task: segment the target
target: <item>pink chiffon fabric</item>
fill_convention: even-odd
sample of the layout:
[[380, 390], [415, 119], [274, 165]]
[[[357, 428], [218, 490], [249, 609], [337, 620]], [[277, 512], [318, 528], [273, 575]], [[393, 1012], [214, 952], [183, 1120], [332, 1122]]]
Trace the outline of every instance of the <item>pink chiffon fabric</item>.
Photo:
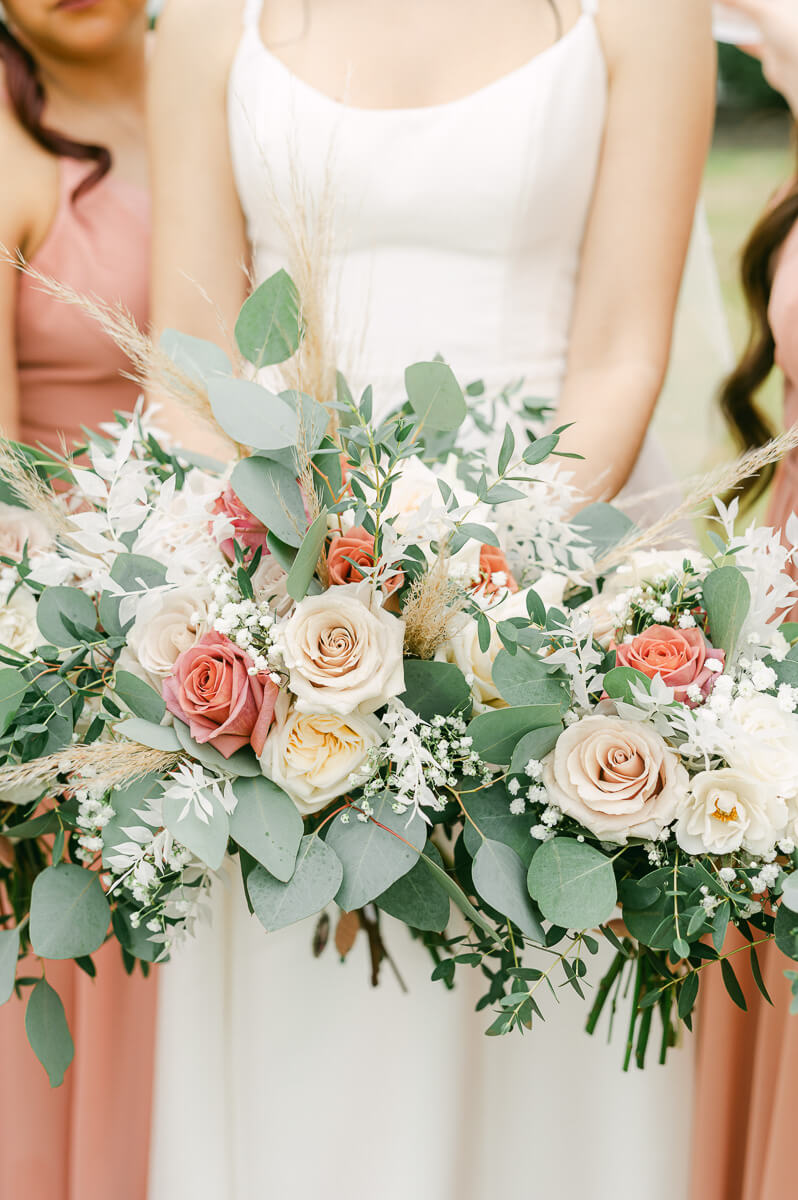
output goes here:
[[[63, 1000], [77, 1050], [61, 1089], [50, 1089], [46, 1074], [26, 1042], [23, 1003], [13, 997], [0, 1012], [0, 1197], [48, 1200], [145, 1200], [148, 1164], [156, 998], [155, 971], [146, 981], [138, 968], [132, 979], [125, 974], [118, 945], [108, 943], [94, 957], [98, 975], [93, 980], [71, 962], [49, 963], [46, 976]], [[116, 411], [132, 411], [138, 388], [119, 374], [128, 366], [124, 355], [83, 311], [49, 298], [28, 277], [19, 276], [16, 340], [23, 441], [57, 448], [62, 433], [69, 442], [82, 441], [81, 426], [95, 427]], [[32, 265], [77, 290], [110, 302], [122, 301], [140, 323], [147, 323], [150, 204], [145, 191], [109, 176], [74, 203], [71, 194], [86, 172], [86, 165], [65, 159], [61, 161], [61, 195], [57, 216]], [[31, 962], [29, 974], [38, 973], [38, 964]]]
[[[758, 951], [765, 983], [775, 1004], [767, 1006], [753, 984], [745, 953], [739, 954], [737, 975], [744, 987], [749, 1011], [743, 1014], [729, 999], [718, 971], [712, 969], [702, 985], [698, 1016], [697, 1085], [693, 1145], [692, 1200], [782, 1200], [796, 1193], [795, 1148], [795, 1117], [798, 1110], [798, 1016], [790, 1014], [791, 990], [783, 971], [792, 965], [771, 943]], [[798, 225], [784, 246], [772, 291], [770, 319], [777, 346], [777, 360], [786, 378], [785, 415], [787, 428], [798, 421]], [[767, 523], [784, 530], [790, 515], [798, 511], [798, 451], [779, 466]], [[798, 621], [798, 605], [789, 618]], [[730, 937], [727, 949], [734, 949], [735, 943]]]

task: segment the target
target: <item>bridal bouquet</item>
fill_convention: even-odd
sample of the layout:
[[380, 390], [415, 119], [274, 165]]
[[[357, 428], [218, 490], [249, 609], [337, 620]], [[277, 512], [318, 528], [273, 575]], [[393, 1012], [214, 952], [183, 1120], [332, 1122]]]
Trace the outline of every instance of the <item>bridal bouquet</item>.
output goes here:
[[[157, 353], [176, 395], [189, 396], [229, 441], [231, 465], [201, 461], [167, 446], [140, 412], [88, 437], [85, 454], [60, 458], [7, 443], [1, 451], [0, 592], [0, 1002], [27, 992], [26, 1028], [53, 1084], [59, 1084], [74, 1052], [61, 1002], [37, 960], [72, 959], [91, 975], [93, 954], [112, 936], [130, 968], [161, 961], [204, 913], [216, 872], [235, 870], [247, 906], [268, 932], [316, 916], [315, 953], [325, 949], [331, 910], [339, 912], [335, 944], [344, 956], [360, 929], [368, 939], [374, 980], [391, 948], [383, 913], [405, 924], [430, 952], [433, 977], [452, 987], [458, 965], [481, 968], [492, 1035], [527, 1026], [541, 1011], [541, 988], [568, 985], [582, 995], [598, 929], [618, 952], [590, 1018], [634, 970], [633, 1030], [642, 1063], [654, 1006], [663, 1012], [665, 1048], [674, 1036], [673, 1013], [688, 1021], [703, 967], [718, 958], [733, 999], [741, 998], [723, 936], [735, 924], [751, 943], [771, 938], [798, 960], [798, 856], [798, 630], [775, 620], [791, 603], [786, 550], [765, 530], [735, 541], [729, 509], [714, 563], [692, 555], [640, 560], [630, 519], [609, 505], [593, 505], [570, 521], [576, 495], [552, 463], [561, 430], [518, 446], [509, 426], [489, 463], [460, 385], [442, 361], [408, 367], [405, 405], [376, 421], [370, 389], [357, 402], [341, 377], [326, 407], [297, 387], [273, 391], [239, 374], [218, 346], [169, 332]], [[257, 369], [292, 362], [303, 340], [302, 317], [295, 287], [281, 271], [249, 298], [236, 327], [238, 349]], [[610, 925], [620, 901], [625, 929]]]

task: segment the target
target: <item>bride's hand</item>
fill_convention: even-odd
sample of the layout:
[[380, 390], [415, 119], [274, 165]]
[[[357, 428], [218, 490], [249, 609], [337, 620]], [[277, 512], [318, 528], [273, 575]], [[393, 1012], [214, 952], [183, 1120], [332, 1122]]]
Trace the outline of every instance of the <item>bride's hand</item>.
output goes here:
[[748, 53], [760, 59], [768, 82], [786, 97], [794, 113], [798, 118], [798, 4], [793, 0], [724, 0], [728, 7], [753, 20], [760, 28], [764, 40], [760, 43], [741, 47]]

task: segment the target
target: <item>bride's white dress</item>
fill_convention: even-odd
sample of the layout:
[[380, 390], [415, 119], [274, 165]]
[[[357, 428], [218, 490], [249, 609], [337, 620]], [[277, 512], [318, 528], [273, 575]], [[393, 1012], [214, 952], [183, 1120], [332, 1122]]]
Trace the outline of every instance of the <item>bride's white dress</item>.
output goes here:
[[[675, 1053], [670, 1066], [622, 1075], [620, 1037], [610, 1047], [582, 1032], [586, 1008], [569, 990], [558, 1007], [549, 997], [547, 1021], [522, 1038], [485, 1039], [488, 1014], [473, 1015], [481, 980], [464, 967], [454, 994], [429, 981], [430, 958], [402, 927], [387, 920], [385, 938], [411, 990], [403, 995], [387, 966], [379, 989], [370, 990], [364, 938], [342, 966], [331, 944], [317, 962], [311, 956], [312, 920], [268, 937], [246, 909], [237, 877], [215, 892], [213, 926], [184, 948], [160, 977], [160, 1020], [149, 1200], [486, 1200], [498, 1195], [601, 1200], [663, 1200], [686, 1196], [692, 1065], [689, 1050]], [[337, 329], [355, 379], [375, 383], [377, 404], [395, 403], [406, 364], [442, 353], [463, 382], [479, 377], [498, 385], [524, 375], [529, 395], [555, 399], [563, 378], [579, 254], [599, 160], [606, 110], [607, 72], [592, 3], [561, 41], [520, 69], [460, 101], [412, 110], [365, 111], [335, 102], [297, 79], [263, 46], [258, 27], [262, 0], [250, 0], [229, 86], [229, 140], [259, 281], [287, 262], [284, 214], [294, 211], [297, 189], [312, 201], [333, 195], [332, 277], [336, 292]], [[638, 466], [641, 487], [657, 486], [656, 467]]]

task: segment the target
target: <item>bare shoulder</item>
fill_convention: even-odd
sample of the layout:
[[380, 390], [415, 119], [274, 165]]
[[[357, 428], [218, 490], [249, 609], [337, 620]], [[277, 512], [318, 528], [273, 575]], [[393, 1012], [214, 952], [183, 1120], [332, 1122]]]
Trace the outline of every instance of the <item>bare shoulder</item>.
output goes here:
[[710, 0], [599, 0], [598, 25], [611, 68], [632, 64], [648, 71], [660, 64], [664, 72], [675, 64], [689, 70], [694, 63], [700, 70], [701, 64], [711, 74], [714, 67], [714, 48]]
[[58, 161], [37, 144], [20, 125], [6, 104], [0, 104], [0, 174], [4, 181], [0, 194], [0, 241], [29, 253], [41, 241], [51, 222], [58, 202]]
[[241, 33], [245, 0], [168, 0], [158, 22], [152, 69], [157, 83], [165, 84], [171, 77], [176, 85], [190, 76], [193, 82], [192, 92], [198, 97], [202, 89], [197, 86], [201, 79], [203, 88], [225, 83]]

